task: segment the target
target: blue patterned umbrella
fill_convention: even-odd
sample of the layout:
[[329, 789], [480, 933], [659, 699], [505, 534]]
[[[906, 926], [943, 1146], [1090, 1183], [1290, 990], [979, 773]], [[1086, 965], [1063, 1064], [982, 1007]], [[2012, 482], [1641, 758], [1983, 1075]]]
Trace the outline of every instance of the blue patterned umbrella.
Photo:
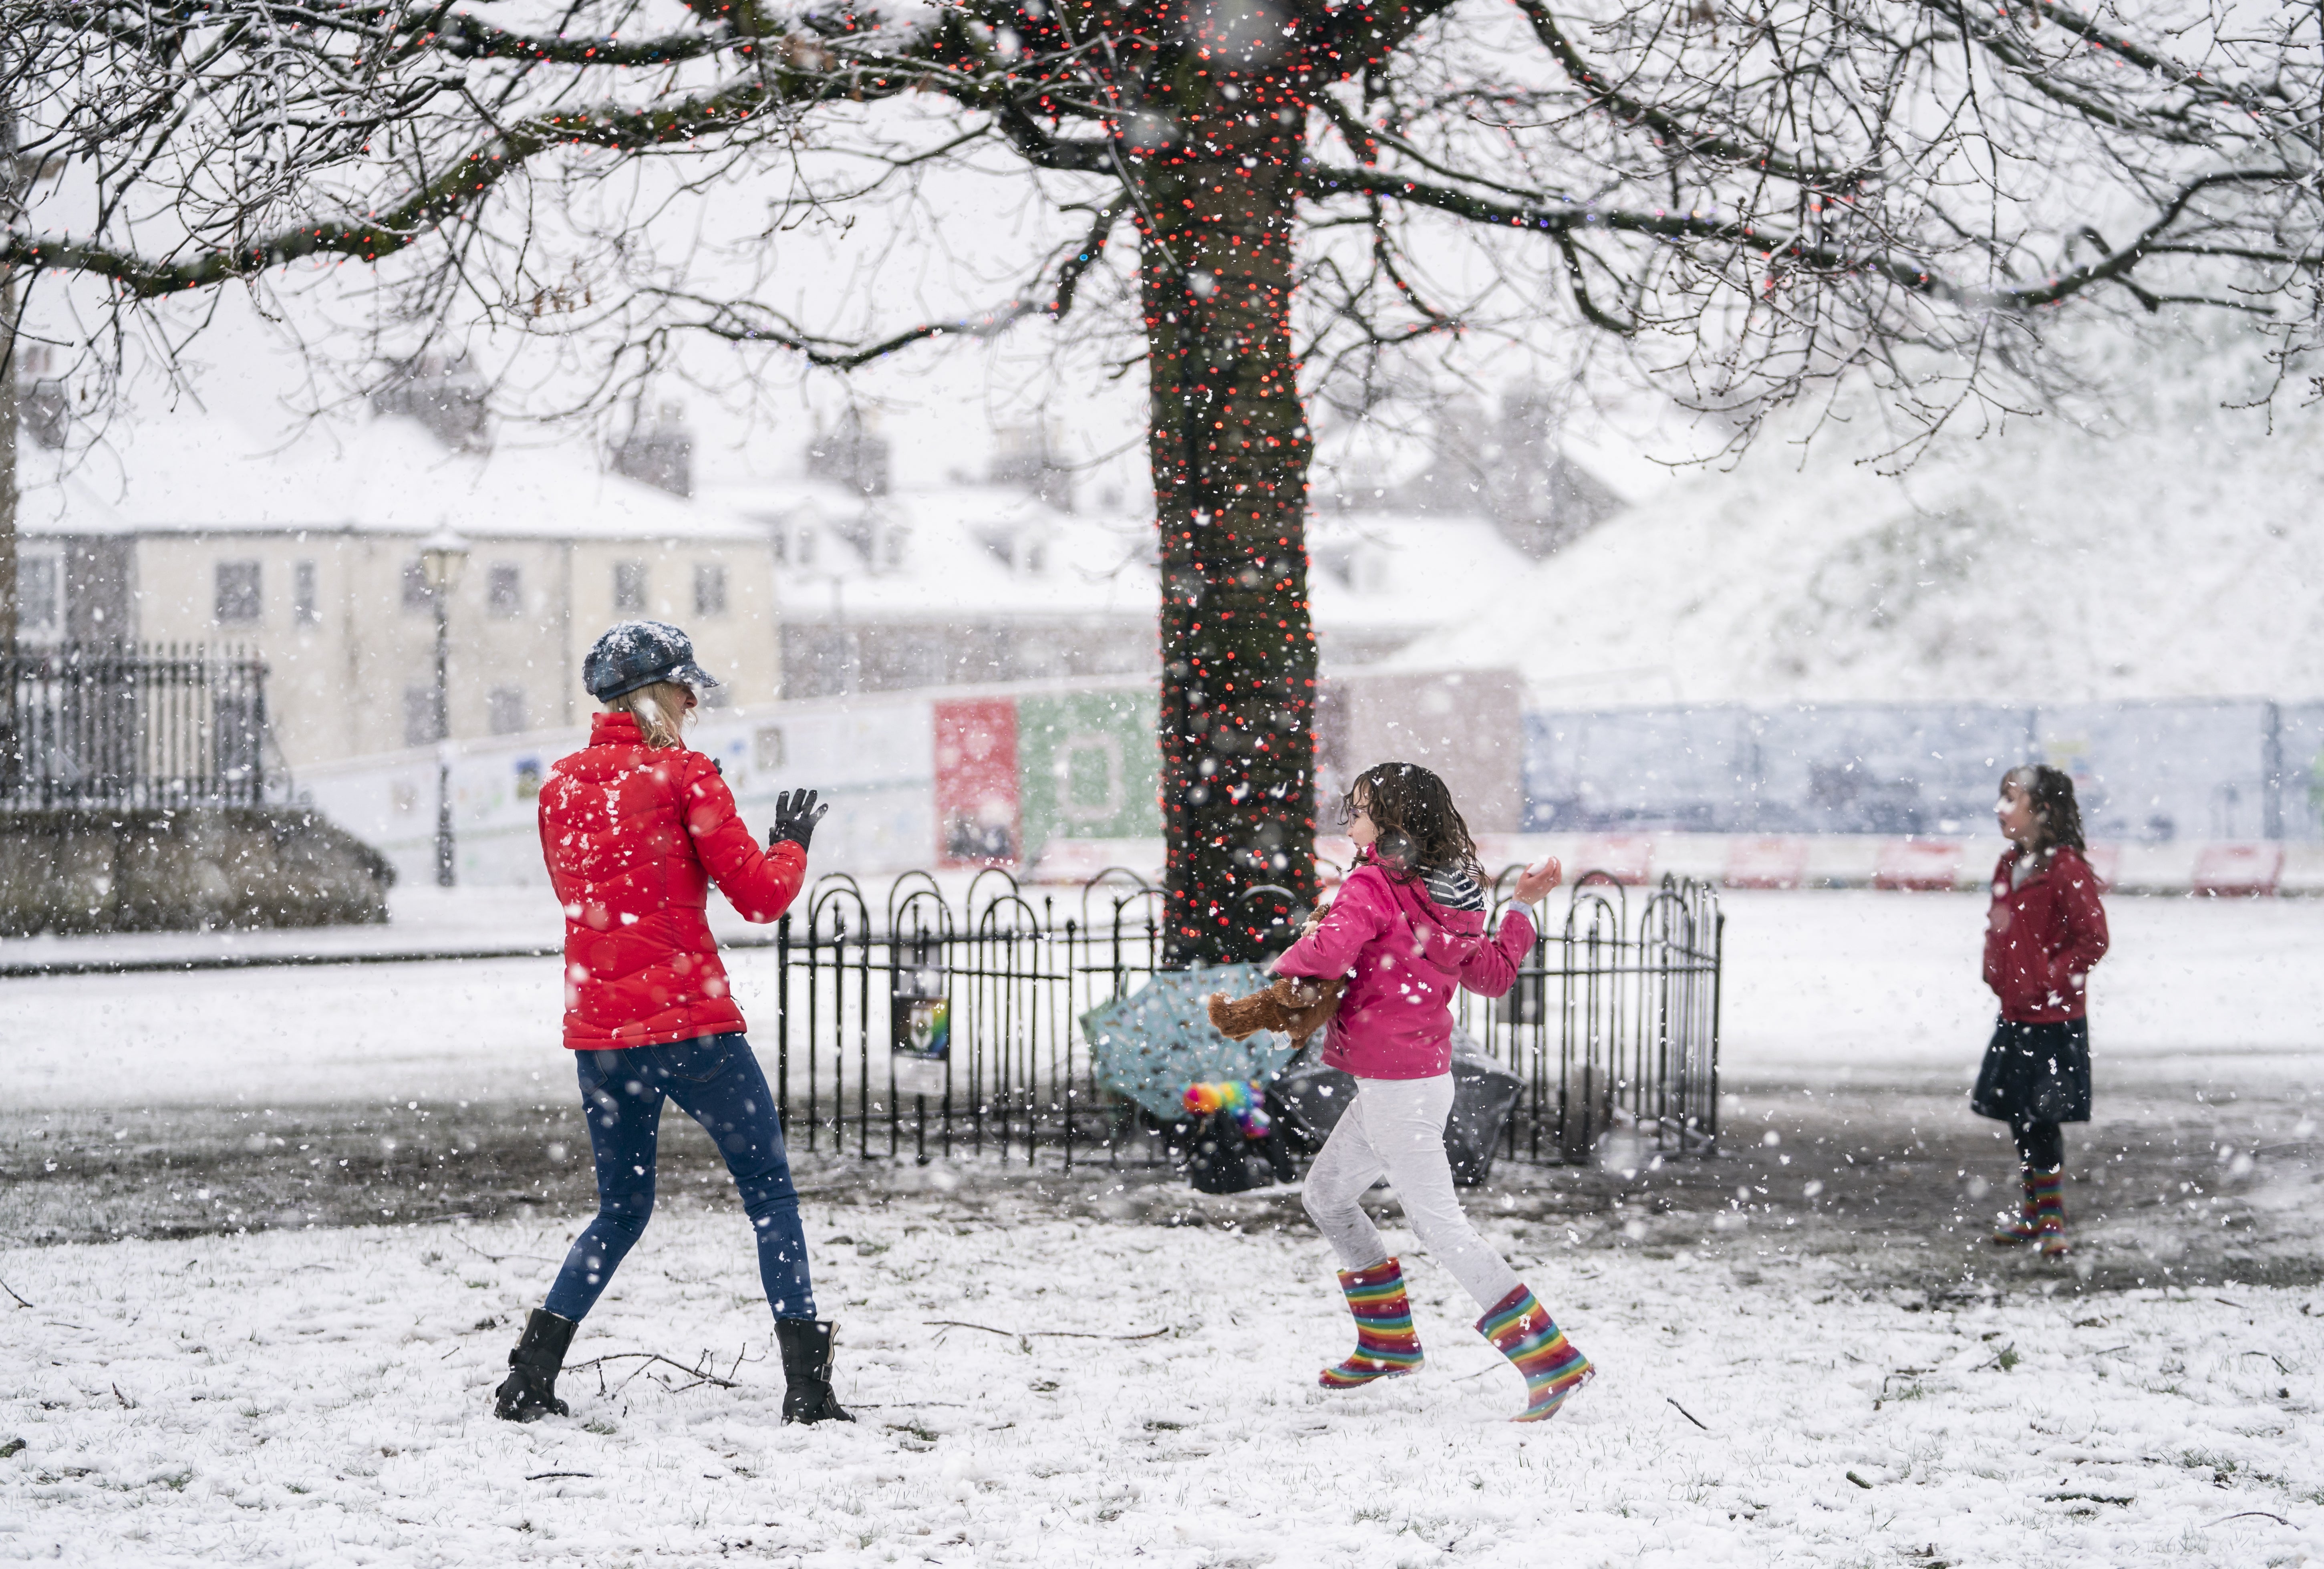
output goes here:
[[1215, 992], [1240, 998], [1263, 989], [1272, 979], [1259, 964], [1235, 964], [1156, 973], [1135, 992], [1083, 1013], [1079, 1022], [1090, 1047], [1098, 1082], [1168, 1122], [1186, 1116], [1180, 1097], [1189, 1084], [1239, 1079], [1266, 1082], [1289, 1060], [1294, 1052], [1286, 1036], [1263, 1030], [1240, 1042], [1228, 1040], [1209, 1023], [1204, 999]]

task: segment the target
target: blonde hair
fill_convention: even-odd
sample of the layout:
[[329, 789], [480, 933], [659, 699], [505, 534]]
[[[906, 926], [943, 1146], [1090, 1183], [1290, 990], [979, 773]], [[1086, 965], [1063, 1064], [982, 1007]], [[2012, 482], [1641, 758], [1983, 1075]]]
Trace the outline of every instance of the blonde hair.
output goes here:
[[664, 679], [604, 700], [607, 711], [629, 713], [635, 718], [647, 746], [654, 748], [668, 748], [682, 745], [682, 728], [690, 717], [687, 703], [691, 689], [682, 683]]

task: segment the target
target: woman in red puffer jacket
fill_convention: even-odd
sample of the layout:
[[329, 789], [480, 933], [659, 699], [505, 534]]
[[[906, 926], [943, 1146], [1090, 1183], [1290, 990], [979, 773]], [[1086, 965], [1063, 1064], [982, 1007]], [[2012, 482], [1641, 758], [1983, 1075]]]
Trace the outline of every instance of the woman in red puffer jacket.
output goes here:
[[2010, 1121], [2020, 1159], [2023, 1199], [2015, 1223], [2005, 1220], [1992, 1240], [2004, 1244], [2038, 1243], [2043, 1258], [2061, 1259], [2069, 1253], [2062, 1200], [2063, 1123], [2089, 1121], [2091, 1099], [2086, 992], [2088, 974], [2108, 949], [2108, 933], [2096, 876], [2087, 863], [2080, 814], [2070, 777], [2052, 766], [2025, 766], [2005, 774], [1996, 812], [2009, 845], [1993, 872], [1983, 976], [2000, 1001], [1999, 1017], [1971, 1097], [1976, 1113]]
[[769, 849], [759, 850], [713, 760], [685, 746], [680, 731], [712, 678], [696, 665], [686, 634], [663, 623], [637, 621], [609, 630], [586, 659], [584, 680], [608, 710], [595, 716], [588, 746], [555, 764], [539, 797], [544, 859], [566, 917], [564, 1044], [574, 1052], [601, 1205], [574, 1244], [542, 1307], [533, 1312], [496, 1396], [496, 1414], [514, 1421], [567, 1412], [554, 1388], [575, 1331], [645, 1226], [653, 1207], [658, 1129], [664, 1099], [673, 1099], [707, 1131], [727, 1162], [758, 1239], [759, 1263], [787, 1373], [784, 1421], [853, 1420], [834, 1398], [829, 1380], [834, 1325], [816, 1320], [809, 1266], [776, 1105], [749, 1043], [705, 913], [712, 881], [748, 920], [773, 921], [788, 909], [804, 883], [808, 840], [823, 812], [811, 790], [779, 795]]

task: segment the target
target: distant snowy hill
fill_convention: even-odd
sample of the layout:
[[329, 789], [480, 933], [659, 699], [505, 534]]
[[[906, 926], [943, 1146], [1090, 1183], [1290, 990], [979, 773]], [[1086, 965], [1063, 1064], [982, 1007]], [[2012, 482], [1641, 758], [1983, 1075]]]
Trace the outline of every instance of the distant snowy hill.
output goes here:
[[1923, 699], [2091, 700], [2217, 696], [2324, 697], [2324, 410], [2254, 412], [2222, 406], [2247, 396], [2254, 369], [2233, 353], [2185, 346], [2122, 357], [2126, 395], [2111, 404], [2109, 428], [2085, 428], [2062, 416], [2009, 420], [2005, 429], [1966, 418], [1902, 475], [1885, 477], [1875, 459], [1888, 445], [1866, 417], [1825, 425], [1803, 448], [1798, 429], [1772, 428], [1730, 472], [1701, 474], [1645, 502], [1517, 578], [1479, 582], [1473, 619], [1411, 645], [1392, 662], [1406, 669], [1517, 666], [1545, 706]]

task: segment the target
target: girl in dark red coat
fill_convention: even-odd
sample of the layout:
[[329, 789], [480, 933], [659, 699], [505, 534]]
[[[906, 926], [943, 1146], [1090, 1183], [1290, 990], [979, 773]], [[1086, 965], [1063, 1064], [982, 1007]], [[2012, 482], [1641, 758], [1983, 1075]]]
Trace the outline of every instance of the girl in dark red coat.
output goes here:
[[759, 1264], [787, 1374], [784, 1421], [851, 1420], [830, 1387], [833, 1324], [816, 1321], [804, 1237], [774, 1099], [750, 1047], [705, 914], [711, 882], [752, 922], [774, 921], [804, 883], [807, 844], [823, 811], [811, 790], [779, 796], [769, 849], [760, 852], [714, 762], [680, 738], [700, 688], [718, 684], [695, 663], [691, 642], [677, 627], [641, 621], [609, 630], [585, 661], [584, 684], [604, 704], [585, 749], [557, 762], [540, 793], [540, 826], [548, 871], [567, 919], [564, 1044], [573, 1052], [593, 1153], [601, 1207], [575, 1242], [542, 1307], [533, 1312], [496, 1396], [496, 1415], [517, 1421], [567, 1410], [554, 1387], [574, 1333], [646, 1225], [653, 1204], [658, 1129], [665, 1098], [674, 1100], [706, 1130], [726, 1160], [757, 1236]]
[[2069, 1251], [2062, 1200], [2062, 1123], [2089, 1120], [2090, 1089], [2086, 993], [2088, 974], [2107, 949], [2108, 935], [2096, 877], [2088, 863], [2071, 778], [2054, 767], [2027, 765], [2005, 775], [1996, 814], [2010, 846], [1994, 871], [1984, 958], [1984, 979], [2000, 999], [2000, 1014], [1972, 1095], [1975, 1112], [2010, 1121], [2021, 1164], [2024, 1192], [2018, 1217], [1995, 1232], [1997, 1243], [2038, 1244], [2043, 1258], [2064, 1258]]

